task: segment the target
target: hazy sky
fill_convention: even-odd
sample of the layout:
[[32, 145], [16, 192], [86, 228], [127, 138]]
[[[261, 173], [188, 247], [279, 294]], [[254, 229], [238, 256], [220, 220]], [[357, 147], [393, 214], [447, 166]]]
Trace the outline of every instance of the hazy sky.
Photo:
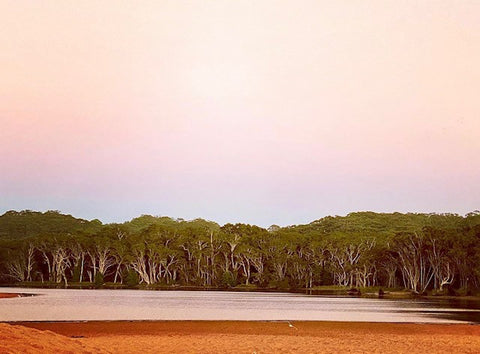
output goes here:
[[304, 223], [325, 216], [361, 210], [465, 213], [480, 207], [480, 1], [260, 1], [46, 1], [0, 0], [0, 213], [12, 209], [58, 210], [85, 218], [100, 218], [103, 222], [123, 221], [142, 214], [165, 215], [189, 219], [201, 217], [222, 223], [238, 221], [263, 225]]

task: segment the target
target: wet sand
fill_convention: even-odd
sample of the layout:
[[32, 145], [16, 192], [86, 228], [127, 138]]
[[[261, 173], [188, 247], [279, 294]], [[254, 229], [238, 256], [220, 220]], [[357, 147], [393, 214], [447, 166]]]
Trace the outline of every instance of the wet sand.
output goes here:
[[164, 353], [293, 353], [426, 353], [480, 353], [480, 325], [406, 324], [382, 323], [326, 322], [292, 322], [293, 327], [287, 322], [211, 321], [124, 321], [100, 322], [32, 323], [0, 324], [0, 353], [9, 353], [24, 352], [35, 353], [55, 351], [60, 352]]

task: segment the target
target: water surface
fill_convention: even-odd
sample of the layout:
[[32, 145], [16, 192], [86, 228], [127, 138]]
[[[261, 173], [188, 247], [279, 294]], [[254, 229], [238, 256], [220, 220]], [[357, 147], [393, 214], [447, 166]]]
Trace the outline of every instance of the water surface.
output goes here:
[[441, 323], [459, 323], [463, 322], [480, 323], [480, 303], [472, 301], [468, 302], [439, 300], [403, 300], [354, 298], [285, 293], [209, 291], [159, 291], [137, 290], [93, 290], [59, 289], [0, 288], [0, 292], [31, 294], [39, 294], [34, 296], [0, 299], [0, 321], [71, 321], [94, 320], [262, 320], [273, 321], [296, 320], [392, 322]]

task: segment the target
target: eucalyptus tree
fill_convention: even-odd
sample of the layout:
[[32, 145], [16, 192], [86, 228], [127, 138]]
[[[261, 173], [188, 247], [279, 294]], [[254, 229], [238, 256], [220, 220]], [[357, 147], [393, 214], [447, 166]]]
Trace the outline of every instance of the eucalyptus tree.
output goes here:
[[72, 281], [83, 282], [86, 263], [87, 252], [88, 236], [80, 233], [75, 235], [70, 236], [69, 244], [71, 263], [73, 268], [72, 277]]
[[147, 255], [147, 248], [143, 240], [138, 240], [138, 242], [132, 242], [131, 246], [132, 256], [130, 263], [131, 268], [139, 275], [140, 283], [144, 282], [148, 285], [152, 283], [150, 277], [148, 270]]
[[236, 253], [239, 259], [240, 271], [241, 276], [244, 280], [246, 285], [250, 285], [253, 276], [255, 281], [260, 281], [264, 271], [264, 263], [266, 259], [263, 248], [262, 247], [267, 239], [271, 236], [267, 230], [259, 227], [246, 224], [237, 224], [231, 226], [225, 231], [230, 233], [234, 232], [239, 236], [240, 242], [236, 249]]
[[269, 239], [268, 246], [268, 261], [272, 267], [272, 278], [278, 285], [283, 287], [288, 279], [287, 280], [288, 261], [292, 254], [292, 250], [288, 246], [287, 240], [288, 236], [286, 233], [278, 232], [273, 237]]
[[71, 265], [69, 245], [69, 235], [64, 235], [61, 234], [57, 235], [44, 235], [38, 240], [37, 249], [41, 254], [47, 268], [47, 276], [49, 281], [59, 283], [63, 280], [67, 285], [67, 271]]
[[18, 281], [32, 281], [32, 276], [33, 270], [35, 263], [35, 259], [34, 255], [35, 251], [35, 247], [33, 241], [23, 241], [13, 249], [10, 249], [6, 258], [8, 266], [9, 274], [12, 278]]
[[368, 264], [368, 253], [375, 245], [375, 240], [372, 238], [367, 238], [361, 233], [336, 233], [333, 238], [329, 240], [330, 244], [328, 250], [332, 267], [334, 279], [337, 285], [348, 286], [365, 286], [369, 278], [372, 274], [370, 270], [372, 264]]
[[2, 257], [2, 265], [4, 269], [4, 277], [9, 281], [23, 282], [27, 280], [28, 273], [27, 258], [24, 247], [19, 247], [17, 248], [9, 248], [3, 252]]
[[112, 248], [113, 239], [109, 233], [104, 234], [101, 232], [88, 239], [87, 250], [87, 254], [89, 257], [91, 270], [87, 271], [91, 282], [97, 278], [97, 273], [102, 277], [107, 276], [109, 270], [114, 264], [114, 259], [113, 255]]
[[324, 277], [329, 267], [329, 243], [322, 237], [318, 235], [312, 236], [311, 235], [308, 244], [308, 254], [309, 265], [311, 274], [309, 274], [309, 286], [307, 287], [312, 287], [315, 280], [316, 279], [319, 284], [324, 284]]
[[221, 245], [221, 235], [220, 226], [213, 222], [200, 219], [196, 219], [189, 222], [182, 221], [179, 225], [180, 238], [179, 239], [179, 248], [184, 252], [185, 261], [180, 264], [182, 273], [185, 281], [189, 284], [189, 280], [197, 285], [210, 286], [216, 282], [217, 278], [216, 257], [220, 253]]
[[111, 255], [114, 261], [114, 275], [113, 282], [116, 283], [118, 282], [123, 283], [123, 275], [129, 268], [129, 262], [131, 254], [131, 250], [130, 247], [129, 242], [126, 237], [122, 237], [124, 238], [118, 239], [113, 241], [111, 247]]
[[241, 265], [240, 262], [242, 257], [239, 252], [240, 245], [243, 238], [245, 234], [244, 229], [248, 226], [243, 224], [232, 224], [228, 223], [221, 227], [221, 230], [223, 234], [223, 251], [222, 253], [224, 261], [223, 271], [231, 273], [236, 281], [238, 277], [239, 270]]
[[395, 249], [399, 262], [405, 287], [417, 293], [424, 293], [433, 279], [434, 273], [428, 258], [428, 246], [424, 235], [416, 232], [398, 236], [396, 240]]
[[64, 281], [66, 286], [68, 284], [67, 273], [71, 265], [70, 251], [69, 247], [70, 243], [69, 235], [64, 235], [60, 234], [58, 235], [44, 235], [37, 240], [36, 248], [39, 252], [47, 268], [47, 277], [49, 281], [57, 283]]
[[379, 257], [377, 260], [379, 264], [380, 272], [380, 276], [383, 280], [383, 285], [389, 288], [398, 288], [398, 278], [397, 274], [400, 270], [401, 265], [400, 264], [396, 252], [387, 247]]
[[181, 263], [180, 271], [184, 280], [187, 284], [192, 282], [196, 285], [208, 285], [212, 278], [210, 273], [208, 270], [208, 249], [210, 242], [210, 236], [207, 229], [203, 226], [201, 222], [192, 222], [190, 223], [184, 223], [180, 230], [179, 244], [180, 248], [184, 252], [185, 262]]

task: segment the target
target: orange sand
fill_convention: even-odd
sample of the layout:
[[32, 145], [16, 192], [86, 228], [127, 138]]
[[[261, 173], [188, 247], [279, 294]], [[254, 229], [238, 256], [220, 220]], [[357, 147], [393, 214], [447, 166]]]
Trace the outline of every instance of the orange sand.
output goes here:
[[383, 323], [319, 322], [294, 322], [292, 328], [285, 322], [209, 321], [120, 321], [116, 322], [46, 323], [23, 323], [14, 325], [0, 324], [0, 353], [50, 353], [82, 352], [143, 353], [290, 353], [417, 353], [480, 353], [480, 326], [476, 325], [389, 324]]
[[18, 297], [19, 295], [20, 294], [12, 293], [0, 293], [0, 299], [3, 298], [9, 298]]
[[109, 353], [110, 352], [99, 349], [101, 347], [94, 347], [80, 341], [71, 339], [67, 337], [48, 331], [42, 331], [30, 328], [19, 326], [14, 326], [4, 323], [0, 323], [0, 353], [14, 353], [16, 354], [31, 353]]

